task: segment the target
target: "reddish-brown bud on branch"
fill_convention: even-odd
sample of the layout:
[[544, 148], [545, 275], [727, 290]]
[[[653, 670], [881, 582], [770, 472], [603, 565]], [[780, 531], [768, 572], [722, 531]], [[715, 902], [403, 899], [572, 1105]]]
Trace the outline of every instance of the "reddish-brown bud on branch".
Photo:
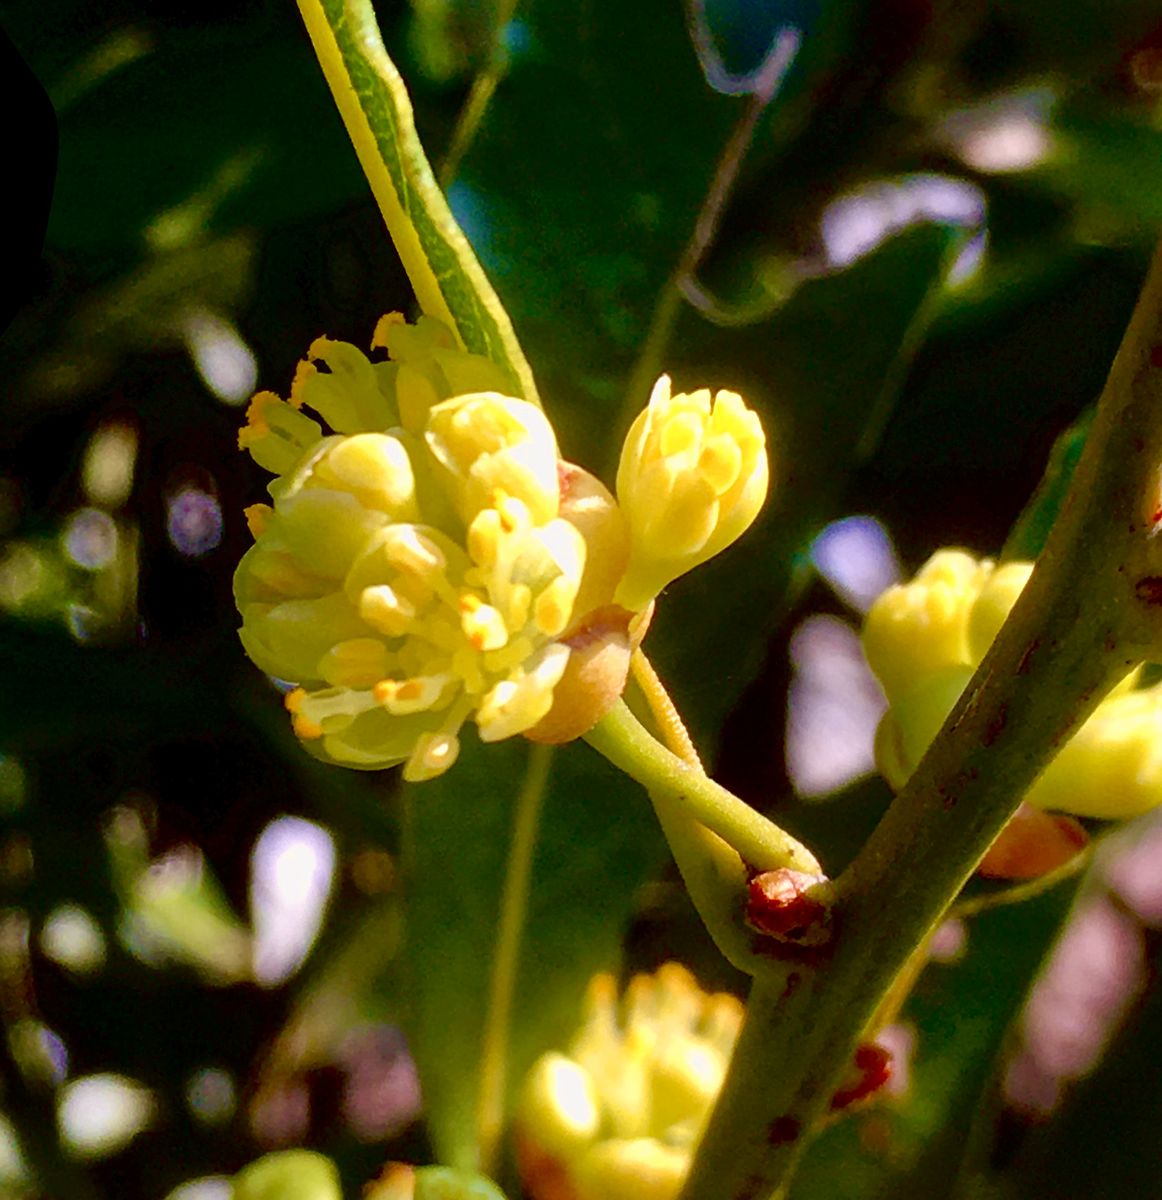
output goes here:
[[800, 946], [820, 946], [831, 938], [830, 918], [833, 895], [832, 885], [825, 875], [806, 873], [786, 867], [757, 874], [749, 881], [745, 917], [750, 927], [763, 935]]
[[832, 1111], [842, 1110], [871, 1096], [884, 1086], [892, 1075], [892, 1055], [886, 1048], [875, 1043], [866, 1043], [858, 1046], [853, 1059], [853, 1070], [841, 1088], [832, 1095], [831, 1106]]
[[980, 863], [978, 871], [983, 878], [1014, 881], [1036, 879], [1066, 865], [1084, 849], [1089, 840], [1087, 832], [1073, 817], [1045, 812], [1024, 802], [998, 836]]

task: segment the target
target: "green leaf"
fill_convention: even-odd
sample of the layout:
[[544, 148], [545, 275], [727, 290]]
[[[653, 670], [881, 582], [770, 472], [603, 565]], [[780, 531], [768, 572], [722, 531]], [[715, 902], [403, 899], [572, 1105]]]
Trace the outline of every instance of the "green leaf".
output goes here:
[[[480, 1088], [499, 916], [521, 780], [531, 755], [527, 745], [515, 739], [486, 747], [466, 742], [455, 768], [445, 777], [408, 788], [404, 856], [406, 908], [405, 956], [412, 1005], [407, 1031], [424, 1083], [428, 1124], [440, 1161], [467, 1169], [480, 1169]], [[595, 972], [617, 967], [621, 935], [638, 888], [663, 859], [662, 841], [645, 794], [588, 749], [578, 744], [555, 754], [540, 816], [540, 836], [533, 861], [504, 1060], [504, 1096], [512, 1097], [528, 1067], [545, 1048], [563, 1045], [578, 1019], [586, 983]]]
[[1010, 533], [1001, 556], [1005, 560], [1035, 559], [1040, 553], [1065, 499], [1084, 446], [1095, 411], [1091, 408], [1056, 438], [1043, 478]]
[[417, 136], [411, 106], [403, 82], [384, 48], [370, 0], [301, 0], [300, 8], [323, 69], [364, 170], [422, 310], [453, 328], [466, 348], [489, 358], [509, 374], [513, 395], [537, 401], [534, 381], [507, 316], [438, 186]]

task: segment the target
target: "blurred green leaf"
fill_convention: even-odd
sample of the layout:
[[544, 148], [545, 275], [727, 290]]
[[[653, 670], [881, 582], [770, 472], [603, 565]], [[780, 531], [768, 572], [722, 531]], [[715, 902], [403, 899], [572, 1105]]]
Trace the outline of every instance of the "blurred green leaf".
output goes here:
[[[338, 133], [334, 110], [305, 37], [292, 20], [251, 19], [233, 28], [163, 29], [152, 51], [114, 71], [60, 114], [60, 164], [47, 241], [57, 251], [79, 252], [98, 261], [141, 252], [148, 229], [160, 213], [175, 212], [185, 215], [185, 237], [319, 215], [366, 192], [350, 147]], [[34, 70], [39, 55], [29, 53]]]
[[1001, 558], [1007, 560], [1035, 559], [1040, 553], [1065, 499], [1088, 434], [1094, 412], [1092, 408], [1056, 438], [1043, 479], [1014, 526], [1005, 544]]
[[605, 0], [578, 6], [535, 0], [517, 12], [518, 37], [509, 54], [508, 69], [448, 197], [510, 313], [533, 364], [565, 457], [599, 470], [615, 449], [610, 425], [616, 424], [629, 369], [644, 339], [652, 306], [688, 239], [731, 121], [743, 113], [743, 101], [716, 94], [706, 83], [677, 9], [665, 0], [647, 0], [628, 6]]
[[[516, 797], [529, 751], [517, 740], [484, 747], [466, 743], [454, 772], [407, 790], [405, 966], [409, 985], [409, 1036], [424, 1082], [428, 1121], [440, 1160], [469, 1170], [477, 1166], [477, 1117], [483, 1037], [491, 984], [500, 900], [510, 847]], [[575, 745], [555, 755], [541, 817], [509, 1034], [507, 1093], [513, 1094], [530, 1064], [547, 1047], [564, 1043], [578, 1017], [586, 983], [594, 973], [617, 966], [621, 939], [638, 888], [663, 858], [662, 841], [645, 794], [585, 747]]]
[[1098, 103], [1088, 96], [1064, 103], [1049, 122], [1050, 151], [1045, 162], [1031, 171], [1027, 181], [1067, 199], [1078, 208], [1076, 219], [1087, 240], [1115, 242], [1129, 235], [1148, 240], [1162, 219], [1162, 132], [1149, 110], [1135, 112], [1124, 107]]

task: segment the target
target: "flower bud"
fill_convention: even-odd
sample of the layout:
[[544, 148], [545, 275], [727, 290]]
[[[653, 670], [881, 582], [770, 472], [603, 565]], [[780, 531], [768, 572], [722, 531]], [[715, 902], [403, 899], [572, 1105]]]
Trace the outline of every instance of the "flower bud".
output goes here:
[[476, 393], [457, 397], [434, 406], [428, 416], [424, 439], [440, 471], [449, 500], [466, 524], [488, 505], [498, 490], [526, 505], [535, 524], [547, 522], [557, 516], [559, 496], [556, 440], [551, 426], [541, 410], [528, 402], [494, 393]]
[[820, 946], [829, 941], [832, 933], [830, 925], [831, 911], [834, 900], [834, 887], [825, 875], [807, 873], [786, 868], [758, 873], [749, 880], [745, 916], [747, 923], [758, 932], [782, 942], [803, 946]]
[[545, 716], [524, 734], [532, 741], [547, 744], [562, 744], [586, 734], [616, 703], [625, 689], [631, 657], [636, 642], [630, 630], [634, 615], [619, 607], [611, 605], [588, 614], [583, 623], [563, 640], [571, 652], [567, 665], [553, 692], [552, 706]]
[[536, 1132], [537, 1145], [543, 1152], [558, 1158], [572, 1158], [582, 1152], [597, 1136], [601, 1121], [600, 1103], [594, 1082], [588, 1071], [576, 1061], [551, 1051], [541, 1056], [530, 1071], [522, 1088], [517, 1118], [522, 1127]]
[[559, 461], [558, 466], [559, 502], [558, 516], [578, 529], [586, 545], [585, 568], [574, 604], [574, 625], [593, 611], [611, 605], [618, 584], [625, 573], [630, 549], [628, 525], [612, 494], [596, 477], [575, 464]]
[[928, 676], [944, 670], [974, 664], [968, 637], [969, 615], [976, 600], [994, 567], [990, 560], [978, 561], [963, 551], [945, 550], [935, 553], [910, 583], [891, 586], [879, 596], [866, 616], [862, 639], [866, 659], [892, 705]]
[[978, 866], [978, 874], [983, 878], [1010, 881], [1019, 881], [1035, 879], [1054, 871], [1074, 859], [1090, 840], [1083, 827], [1071, 817], [1043, 812], [1024, 801], [990, 847]]
[[342, 1200], [339, 1175], [337, 1169], [332, 1161], [317, 1152], [296, 1149], [271, 1153], [250, 1164], [236, 1175], [233, 1181], [232, 1200]]
[[769, 469], [764, 434], [758, 418], [735, 392], [719, 391], [712, 401], [709, 390], [671, 396], [669, 376], [659, 378], [646, 409], [635, 420], [623, 446], [617, 477], [617, 497], [630, 526], [631, 548], [629, 566], [615, 596], [615, 603], [637, 612], [675, 578], [713, 556], [739, 537], [755, 518], [768, 492]]
[[924, 677], [919, 685], [894, 702], [882, 718], [876, 732], [875, 751], [877, 768], [894, 790], [901, 789], [917, 766], [972, 677], [973, 668], [969, 666], [950, 666]]
[[688, 1150], [668, 1146], [652, 1138], [609, 1139], [593, 1147], [578, 1162], [575, 1169], [578, 1200], [675, 1200], [681, 1190], [689, 1165], [690, 1154]]
[[967, 636], [970, 662], [978, 665], [984, 658], [1032, 574], [1033, 564], [1029, 562], [1015, 561], [998, 565], [985, 582], [971, 608], [969, 615]]
[[[895, 790], [904, 787], [994, 640], [1032, 574], [1032, 563], [1012, 562], [996, 567], [957, 550], [936, 553], [911, 582], [887, 589], [869, 611], [863, 634], [864, 653], [891, 703], [876, 731], [876, 767]], [[1162, 803], [1162, 686], [1140, 690], [1141, 667], [1129, 672], [1057, 754], [1024, 797], [1027, 805], [1093, 818], [1116, 819], [1140, 815]], [[984, 869], [994, 873], [1043, 874], [1044, 863], [1067, 860], [1075, 850], [1076, 830], [1062, 823], [1052, 827], [1029, 816], [1011, 826], [992, 849]]]

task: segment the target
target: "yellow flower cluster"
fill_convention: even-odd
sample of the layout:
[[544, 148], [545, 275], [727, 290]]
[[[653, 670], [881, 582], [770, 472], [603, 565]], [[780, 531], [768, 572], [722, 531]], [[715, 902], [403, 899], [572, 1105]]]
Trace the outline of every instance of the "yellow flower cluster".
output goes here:
[[263, 671], [293, 686], [286, 699], [296, 733], [315, 754], [329, 761], [370, 770], [402, 762], [407, 780], [425, 780], [446, 771], [459, 754], [459, 729], [471, 717], [486, 743], [522, 733], [546, 741], [568, 740], [589, 728], [621, 694], [633, 638], [643, 633], [651, 599], [671, 578], [720, 550], [752, 521], [767, 490], [766, 453], [758, 419], [731, 393], [671, 397], [665, 379], [635, 426], [619, 469], [620, 506], [594, 476], [560, 460], [553, 428], [538, 406], [503, 394], [504, 380], [494, 363], [460, 348], [447, 328], [428, 317], [411, 326], [394, 314], [381, 320], [372, 343], [389, 357], [375, 362], [353, 345], [319, 337], [296, 372], [288, 402], [267, 391], [254, 397], [238, 442], [277, 478], [268, 486], [272, 501], [246, 510], [255, 542], [235, 573], [244, 649]]
[[683, 966], [668, 962], [653, 975], [634, 977], [620, 1006], [613, 977], [597, 976], [590, 984], [583, 1023], [567, 1053], [543, 1054], [526, 1077], [517, 1116], [518, 1152], [523, 1182], [532, 1200], [673, 1200], [678, 1194], [720, 1086], [742, 1023], [743, 1007], [733, 995], [704, 993]]
[[[981, 661], [1032, 573], [1032, 564], [1020, 561], [998, 565], [958, 550], [942, 550], [933, 555], [910, 583], [892, 586], [879, 597], [867, 615], [863, 633], [865, 657], [882, 686], [890, 705], [877, 730], [876, 757], [881, 773], [896, 790], [903, 786], [934, 738]], [[1135, 671], [1107, 697], [1036, 781], [1024, 799], [1035, 806], [1087, 817], [1112, 819], [1135, 816], [1162, 803], [1162, 685], [1138, 690], [1139, 671]]]

